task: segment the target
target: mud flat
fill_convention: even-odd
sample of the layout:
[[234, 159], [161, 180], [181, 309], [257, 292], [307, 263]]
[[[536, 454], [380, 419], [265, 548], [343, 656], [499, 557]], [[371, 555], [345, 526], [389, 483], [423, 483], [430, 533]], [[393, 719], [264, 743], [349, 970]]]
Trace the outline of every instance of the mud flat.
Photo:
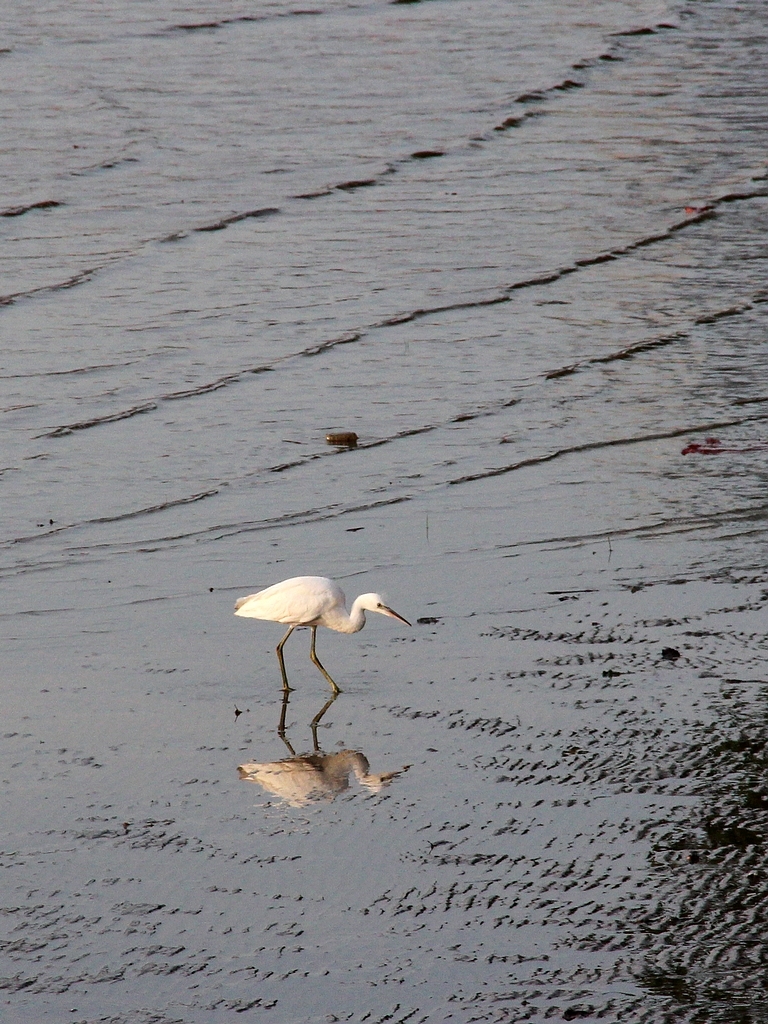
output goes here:
[[[762, 4], [538, 4], [513, 25], [503, 3], [386, 4], [303, 12], [232, 5], [114, 9], [96, 26], [75, 10], [47, 23], [15, 22], [0, 63], [17, 163], [5, 166], [2, 415], [2, 648], [0, 1017], [11, 1024], [205, 1024], [233, 1020], [293, 1022], [755, 1021], [764, 1019], [766, 784], [768, 329], [768, 205]], [[374, 616], [361, 634], [320, 634], [317, 651], [344, 691], [335, 699], [308, 657], [309, 635], [298, 632], [285, 648], [291, 700], [285, 705], [275, 651], [282, 627], [233, 617], [236, 597], [306, 572], [338, 578], [348, 595], [381, 590], [413, 628]], [[343, 427], [358, 444], [327, 444], [326, 435]], [[38, 96], [34, 116], [15, 97]]]

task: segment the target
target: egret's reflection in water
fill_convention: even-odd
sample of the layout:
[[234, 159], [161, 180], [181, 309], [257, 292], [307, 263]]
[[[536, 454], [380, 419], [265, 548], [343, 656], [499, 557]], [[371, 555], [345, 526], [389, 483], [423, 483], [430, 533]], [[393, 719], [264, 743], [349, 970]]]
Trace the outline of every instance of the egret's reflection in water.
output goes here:
[[260, 763], [256, 762], [242, 764], [237, 768], [241, 779], [258, 784], [267, 792], [296, 807], [323, 801], [331, 801], [339, 794], [349, 789], [351, 776], [372, 793], [378, 792], [395, 778], [408, 769], [407, 765], [397, 770], [383, 773], [371, 773], [368, 760], [362, 752], [346, 749], [327, 754], [320, 749], [317, 737], [318, 724], [336, 698], [336, 693], [329, 699], [310, 723], [313, 740], [313, 752], [297, 756], [286, 734], [285, 720], [290, 693], [286, 691], [283, 697], [278, 733], [292, 756], [275, 762]]

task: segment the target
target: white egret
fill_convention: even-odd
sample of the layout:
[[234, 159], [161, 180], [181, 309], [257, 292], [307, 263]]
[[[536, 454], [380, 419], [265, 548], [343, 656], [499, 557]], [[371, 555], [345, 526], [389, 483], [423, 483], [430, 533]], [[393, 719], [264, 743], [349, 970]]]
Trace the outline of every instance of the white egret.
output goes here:
[[283, 648], [288, 638], [297, 626], [311, 627], [310, 657], [337, 694], [341, 690], [317, 658], [315, 647], [317, 627], [321, 625], [342, 633], [356, 633], [365, 625], [365, 611], [374, 611], [388, 616], [410, 626], [409, 622], [386, 605], [381, 596], [375, 593], [362, 594], [356, 598], [348, 614], [345, 595], [339, 585], [330, 579], [316, 576], [303, 576], [285, 580], [257, 593], [240, 598], [235, 605], [235, 615], [289, 624], [289, 628], [276, 649], [285, 691], [290, 690], [283, 661]]

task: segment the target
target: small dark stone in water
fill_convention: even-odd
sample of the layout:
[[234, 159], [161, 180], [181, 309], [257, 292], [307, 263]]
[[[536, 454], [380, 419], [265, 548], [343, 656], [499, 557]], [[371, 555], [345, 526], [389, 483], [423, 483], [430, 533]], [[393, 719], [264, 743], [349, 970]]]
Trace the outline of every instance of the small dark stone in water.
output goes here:
[[444, 155], [444, 151], [432, 150], [420, 150], [412, 153], [410, 158], [417, 160], [422, 160], [441, 157]]
[[425, 616], [417, 619], [417, 624], [436, 624], [441, 621], [439, 617], [433, 617]]
[[666, 647], [662, 649], [661, 655], [663, 659], [671, 661], [675, 661], [681, 656], [679, 651], [677, 649], [670, 647]]
[[347, 447], [353, 447], [357, 446], [358, 436], [355, 432], [349, 431], [339, 431], [337, 432], [331, 432], [326, 435], [326, 443], [333, 445]]

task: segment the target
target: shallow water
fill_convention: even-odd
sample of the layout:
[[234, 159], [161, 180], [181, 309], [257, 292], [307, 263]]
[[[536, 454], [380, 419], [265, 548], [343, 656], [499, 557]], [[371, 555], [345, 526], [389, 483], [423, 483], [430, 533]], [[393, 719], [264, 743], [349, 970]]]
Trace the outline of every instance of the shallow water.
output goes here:
[[[766, 45], [763, 6], [755, 3], [433, 3], [322, 6], [170, 4], [16, 6], [4, 25], [0, 109], [8, 147], [2, 159], [2, 367], [3, 797], [1, 985], [4, 1020], [100, 1022], [327, 1021], [764, 1020], [765, 806], [767, 323]], [[308, 571], [339, 578], [348, 594], [381, 589], [414, 629], [377, 618], [353, 638], [323, 632], [318, 653], [344, 690], [311, 728], [330, 695], [300, 631], [285, 648], [292, 695], [285, 709], [274, 650], [282, 628], [232, 616], [235, 597]], [[357, 431], [355, 450], [325, 444], [331, 428]], [[272, 765], [260, 782], [238, 777], [239, 764]]]

